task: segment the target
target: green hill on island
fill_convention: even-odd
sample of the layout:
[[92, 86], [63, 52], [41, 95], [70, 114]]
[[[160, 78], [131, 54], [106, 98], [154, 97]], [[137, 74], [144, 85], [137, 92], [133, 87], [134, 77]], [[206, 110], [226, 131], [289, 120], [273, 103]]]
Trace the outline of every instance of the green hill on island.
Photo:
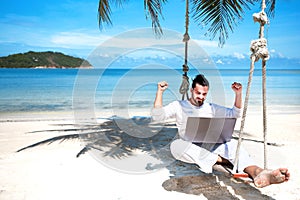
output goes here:
[[63, 54], [64, 53], [48, 51], [46, 52], [37, 52], [29, 51], [29, 52], [10, 55], [5, 57], [0, 57], [0, 68], [77, 68], [81, 67], [90, 68], [92, 67], [90, 63], [87, 60]]

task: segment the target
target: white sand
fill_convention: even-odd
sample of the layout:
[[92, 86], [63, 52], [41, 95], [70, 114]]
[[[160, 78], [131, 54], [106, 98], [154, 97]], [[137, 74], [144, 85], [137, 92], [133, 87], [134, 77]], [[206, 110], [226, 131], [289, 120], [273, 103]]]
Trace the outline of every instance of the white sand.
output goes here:
[[[69, 119], [47, 120], [36, 121], [31, 119], [22, 121], [22, 115], [16, 120], [9, 121], [3, 120], [0, 123], [0, 200], [12, 200], [27, 199], [31, 200], [50, 199], [107, 199], [111, 200], [154, 199], [207, 199], [203, 196], [199, 196], [167, 191], [162, 187], [162, 183], [169, 179], [170, 173], [168, 169], [164, 168], [156, 172], [138, 175], [119, 172], [105, 166], [96, 160], [90, 154], [85, 154], [76, 159], [76, 155], [82, 148], [80, 141], [70, 141], [37, 147], [17, 153], [14, 152], [20, 148], [57, 135], [76, 133], [74, 132], [48, 132], [43, 130], [64, 129], [73, 128], [73, 120]], [[259, 190], [263, 193], [275, 199], [300, 199], [300, 158], [298, 154], [300, 151], [300, 131], [299, 114], [273, 114], [268, 116], [268, 141], [285, 145], [280, 147], [269, 146], [268, 151], [268, 158], [269, 168], [282, 167], [288, 167], [291, 173], [291, 178], [288, 182], [278, 185], [273, 185]], [[261, 116], [250, 112], [247, 118], [245, 132], [253, 134], [250, 137], [261, 140], [262, 130]], [[259, 165], [263, 166], [263, 145], [258, 143], [250, 142], [244, 142], [243, 144]], [[71, 125], [57, 126], [60, 124], [69, 124]], [[239, 130], [239, 122], [235, 128]], [[42, 132], [30, 133], [34, 131], [44, 131]]]

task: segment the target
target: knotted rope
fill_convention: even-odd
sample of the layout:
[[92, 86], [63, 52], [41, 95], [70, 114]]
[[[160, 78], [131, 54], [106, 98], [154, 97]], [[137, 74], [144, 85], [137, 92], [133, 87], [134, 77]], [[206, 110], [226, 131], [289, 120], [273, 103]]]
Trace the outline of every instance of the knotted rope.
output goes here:
[[188, 76], [184, 74], [182, 78], [182, 82], [179, 90], [180, 94], [182, 94], [182, 100], [184, 100], [184, 99], [185, 94], [188, 100], [189, 98], [188, 94], [189, 84], [189, 80]]
[[252, 53], [251, 56], [252, 58], [254, 55], [255, 59], [255, 62], [259, 60], [260, 59], [264, 60], [262, 61], [267, 61], [269, 58], [269, 53], [267, 47], [267, 40], [264, 38], [260, 38], [262, 39], [253, 40], [251, 43], [250, 49]]
[[182, 94], [182, 100], [184, 100], [185, 95], [188, 100], [189, 98], [188, 94], [189, 84], [189, 78], [187, 74], [188, 70], [189, 72], [188, 61], [188, 43], [190, 39], [189, 32], [188, 34], [189, 22], [189, 2], [190, 1], [186, 0], [186, 7], [185, 22], [185, 26], [186, 30], [184, 35], [183, 37], [183, 41], [185, 44], [185, 55], [183, 69], [183, 74], [182, 83], [179, 90], [180, 94]]
[[267, 41], [264, 37], [264, 25], [268, 23], [268, 19], [266, 13], [263, 11], [266, 7], [265, 0], [262, 0], [262, 11], [259, 13], [254, 13], [253, 18], [254, 22], [258, 22], [260, 24], [259, 39], [251, 41], [250, 49], [252, 53], [250, 57], [251, 61], [247, 87], [245, 100], [239, 136], [235, 159], [233, 172], [237, 171], [239, 156], [240, 148], [242, 140], [245, 122], [246, 114], [248, 106], [249, 98], [250, 94], [250, 90], [254, 69], [255, 64], [260, 58], [262, 61], [262, 82], [263, 104], [263, 121], [264, 143], [264, 167], [266, 170], [267, 166], [267, 125], [266, 102], [266, 62], [269, 58], [269, 53], [267, 47]]

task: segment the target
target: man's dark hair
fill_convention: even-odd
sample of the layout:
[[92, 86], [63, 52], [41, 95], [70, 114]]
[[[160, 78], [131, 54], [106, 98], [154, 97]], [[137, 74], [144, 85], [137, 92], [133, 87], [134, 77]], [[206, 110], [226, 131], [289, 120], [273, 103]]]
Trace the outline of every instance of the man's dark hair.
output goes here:
[[196, 76], [193, 80], [192, 84], [192, 88], [195, 88], [196, 86], [196, 84], [198, 84], [202, 86], [206, 86], [209, 87], [209, 81], [203, 76], [205, 75], [200, 74]]

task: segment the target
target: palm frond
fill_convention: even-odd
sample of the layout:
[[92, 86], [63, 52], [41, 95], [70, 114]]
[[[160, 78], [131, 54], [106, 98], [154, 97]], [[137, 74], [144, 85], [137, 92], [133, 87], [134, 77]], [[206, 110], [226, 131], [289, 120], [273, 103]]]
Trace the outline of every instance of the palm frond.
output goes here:
[[115, 1], [115, 5], [118, 7], [122, 7], [124, 3], [127, 3], [129, 1], [127, 0], [113, 0]]
[[62, 142], [66, 140], [68, 140], [79, 139], [80, 135], [81, 134], [70, 134], [68, 135], [64, 135], [58, 136], [44, 140], [33, 144], [25, 147], [18, 150], [16, 151], [19, 152], [20, 152], [27, 149], [42, 145], [48, 144], [48, 145], [54, 142], [58, 141]]
[[83, 131], [83, 129], [75, 128], [71, 128], [69, 129], [56, 129], [52, 130], [54, 129], [50, 130], [42, 130], [27, 132], [27, 134], [37, 133], [50, 132], [72, 132], [79, 131]]
[[266, 14], [270, 17], [274, 18], [275, 14], [275, 10], [276, 0], [266, 0]]
[[83, 154], [84, 154], [90, 150], [91, 148], [89, 146], [85, 146], [84, 148], [79, 151], [79, 154], [78, 152], [76, 156], [77, 158]]
[[250, 5], [255, 2], [252, 0], [193, 0], [193, 4], [192, 11], [194, 20], [201, 26], [204, 24], [205, 26], [209, 25], [208, 31], [207, 31], [206, 35], [209, 35], [213, 40], [218, 34], [219, 46], [224, 46], [225, 42], [229, 35], [229, 31], [233, 32], [234, 27], [243, 19], [244, 9], [250, 9]]
[[112, 25], [112, 22], [110, 17], [111, 13], [111, 10], [110, 5], [108, 0], [99, 0], [98, 11], [98, 24], [101, 30], [103, 27], [103, 23], [105, 23], [109, 25]]
[[98, 9], [98, 24], [100, 29], [104, 28], [103, 27], [103, 23], [106, 23], [108, 25], [112, 25], [111, 17], [112, 11], [111, 13], [111, 8], [110, 4], [114, 2], [116, 7], [122, 7], [123, 3], [127, 2], [129, 0], [99, 0]]
[[159, 17], [162, 17], [163, 19], [162, 10], [162, 4], [166, 3], [168, 1], [166, 0], [144, 0], [144, 7], [146, 14], [146, 19], [150, 18], [148, 17], [150, 16], [152, 23], [152, 27], [156, 35], [157, 34], [159, 37], [163, 32], [159, 21]]

